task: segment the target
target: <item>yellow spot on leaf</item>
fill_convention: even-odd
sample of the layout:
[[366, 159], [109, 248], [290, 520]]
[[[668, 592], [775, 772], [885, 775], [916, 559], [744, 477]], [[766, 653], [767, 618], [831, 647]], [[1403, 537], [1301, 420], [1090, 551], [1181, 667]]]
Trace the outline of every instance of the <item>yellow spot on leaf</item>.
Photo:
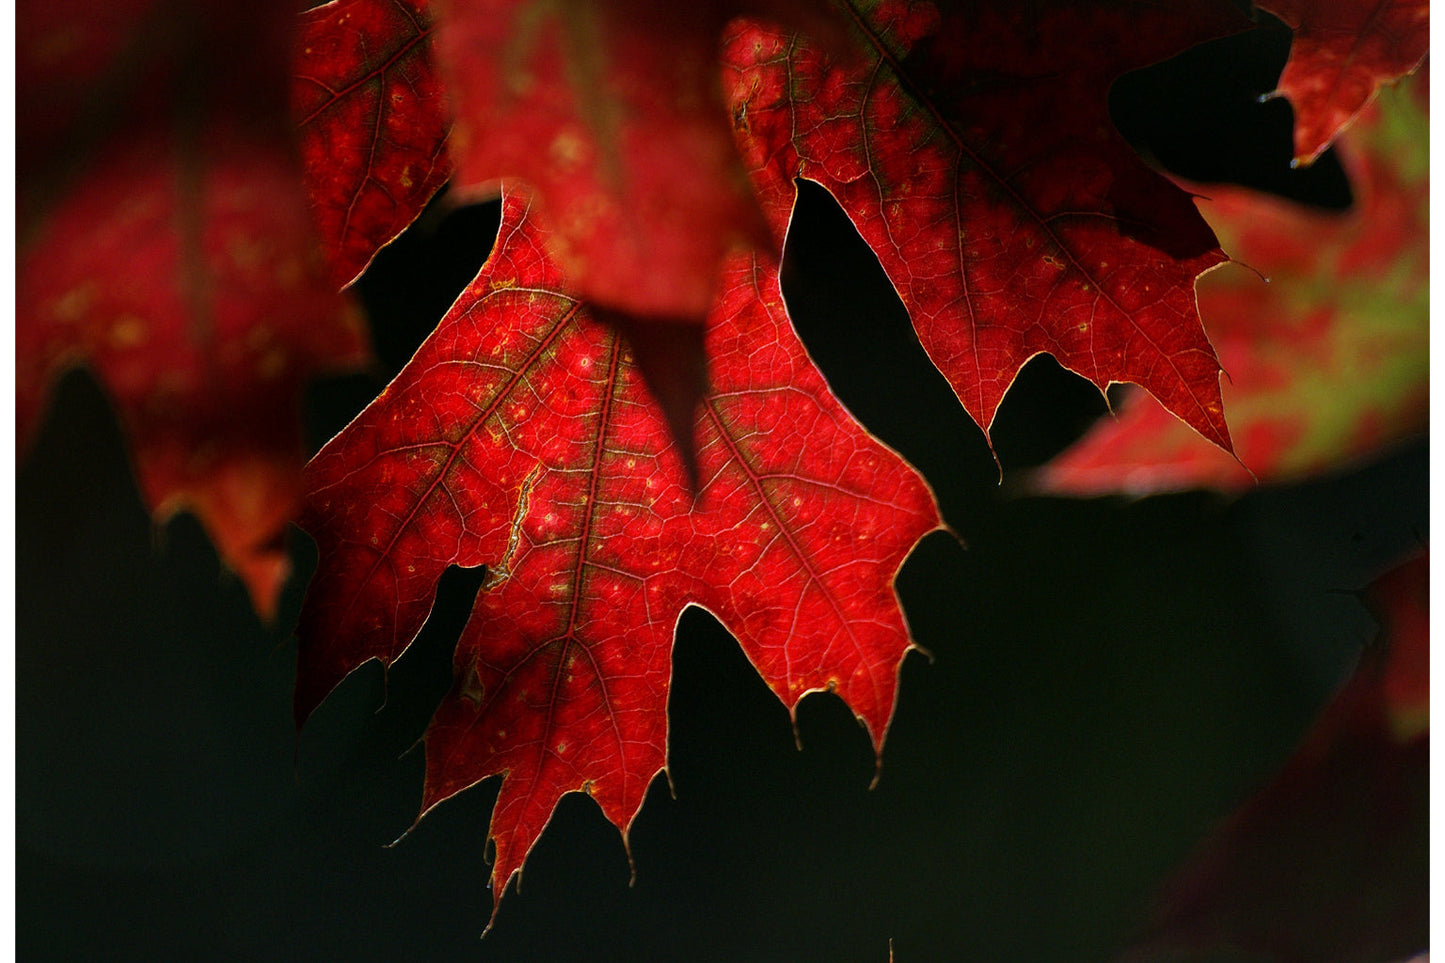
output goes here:
[[94, 284], [86, 282], [68, 292], [56, 301], [53, 308], [54, 316], [59, 320], [65, 322], [74, 322], [80, 320], [88, 311], [94, 299]]
[[304, 278], [304, 270], [302, 265], [296, 258], [287, 258], [276, 267], [276, 279], [279, 287], [284, 290], [296, 288]]
[[243, 270], [250, 270], [259, 265], [263, 259], [266, 252], [265, 243], [237, 234], [228, 240], [226, 254], [235, 265]]
[[288, 358], [286, 352], [279, 347], [266, 353], [258, 364], [258, 373], [264, 379], [273, 379], [285, 372], [288, 366]]
[[133, 315], [122, 315], [114, 324], [110, 333], [110, 340], [112, 345], [117, 348], [128, 348], [137, 346], [146, 340], [147, 331], [144, 322]]

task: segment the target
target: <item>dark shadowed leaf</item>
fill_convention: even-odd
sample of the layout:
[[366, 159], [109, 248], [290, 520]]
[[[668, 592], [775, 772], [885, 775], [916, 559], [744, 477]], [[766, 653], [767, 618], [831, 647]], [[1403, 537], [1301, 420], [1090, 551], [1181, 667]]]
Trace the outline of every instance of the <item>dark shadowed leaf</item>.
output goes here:
[[832, 192], [877, 256], [908, 309], [919, 338], [966, 408], [986, 431], [1022, 364], [1045, 351], [1101, 388], [1119, 380], [1141, 384], [1210, 441], [1230, 451], [1219, 393], [1219, 367], [1194, 306], [1194, 278], [1226, 260], [1190, 196], [1147, 168], [1108, 121], [1107, 91], [1116, 76], [1245, 25], [1228, 6], [1210, 3], [961, 4], [942, 13], [934, 4], [884, 0], [846, 5], [865, 56], [855, 61], [834, 59], [795, 36], [747, 23], [732, 29], [724, 45], [725, 77], [735, 129], [764, 208], [779, 237], [786, 230], [797, 176], [816, 181]]
[[1166, 887], [1149, 938], [1127, 959], [1144, 961], [1171, 948], [1234, 948], [1263, 954], [1282, 963], [1393, 963], [1425, 950], [1428, 936], [1429, 834], [1428, 632], [1429, 560], [1421, 556], [1387, 573], [1364, 593], [1382, 622], [1382, 637], [1364, 655], [1352, 679], [1326, 708], [1297, 751], [1271, 783], [1230, 817]]

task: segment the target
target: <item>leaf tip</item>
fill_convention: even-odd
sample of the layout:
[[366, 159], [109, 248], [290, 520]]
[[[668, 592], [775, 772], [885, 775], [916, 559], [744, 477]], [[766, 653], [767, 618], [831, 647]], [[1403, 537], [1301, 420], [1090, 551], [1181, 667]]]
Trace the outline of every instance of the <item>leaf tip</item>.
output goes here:
[[648, 388], [661, 407], [688, 480], [690, 490], [694, 495], [701, 489], [695, 434], [696, 415], [708, 388], [704, 318], [660, 318], [642, 317], [607, 308], [593, 307], [593, 316], [616, 329], [625, 338]]
[[300, 731], [313, 713], [344, 677], [344, 673], [339, 674], [316, 664], [315, 660], [307, 658], [305, 642], [303, 637], [298, 660], [296, 683], [293, 692], [293, 719], [296, 730]]

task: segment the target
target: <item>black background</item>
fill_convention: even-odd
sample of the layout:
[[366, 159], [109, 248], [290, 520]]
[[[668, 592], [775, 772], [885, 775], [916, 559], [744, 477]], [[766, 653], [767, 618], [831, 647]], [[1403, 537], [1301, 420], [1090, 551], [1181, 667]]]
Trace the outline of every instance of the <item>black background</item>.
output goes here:
[[[1368, 467], [1300, 487], [1258, 490], [1234, 501], [1198, 492], [1141, 501], [1030, 498], [1020, 480], [1104, 410], [1097, 392], [1044, 357], [1025, 369], [994, 426], [1003, 484], [980, 434], [923, 356], [880, 269], [825, 192], [805, 184], [789, 243], [785, 295], [811, 351], [848, 407], [925, 473], [966, 550], [941, 533], [924, 540], [898, 580], [915, 638], [934, 655], [910, 654], [877, 788], [867, 737], [838, 699], [815, 694], [799, 706], [797, 731], [722, 627], [695, 609], [682, 617], [675, 649], [668, 779], [656, 780], [630, 835], [633, 883], [621, 838], [586, 797], [566, 796], [484, 940], [491, 904], [484, 838], [495, 780], [443, 804], [393, 848], [416, 814], [422, 779], [421, 732], [450, 679], [450, 649], [478, 584], [475, 573], [448, 572], [432, 622], [385, 682], [377, 664], [361, 668], [332, 695], [298, 737], [290, 726], [295, 620], [315, 551], [294, 531], [297, 568], [275, 625], [260, 625], [191, 517], [153, 528], [132, 485], [122, 442], [100, 390], [83, 374], [68, 376], [17, 481], [17, 925], [21, 959], [888, 960], [897, 960], [1102, 961], [1114, 957], [1146, 918], [1151, 891], [1212, 825], [1268, 778], [1376, 630], [1352, 592], [1427, 538], [1427, 462], [1424, 442]], [[1206, 46], [1115, 86], [1114, 116], [1142, 152], [1192, 178], [1240, 180], [1338, 207], [1349, 192], [1330, 156], [1308, 171], [1289, 170], [1289, 105], [1254, 100], [1273, 86], [1289, 43], [1279, 26]], [[480, 265], [495, 229], [494, 206], [450, 212], [439, 204], [380, 259], [360, 288], [373, 315], [382, 371], [318, 385], [306, 401], [309, 432], [318, 446], [381, 388]]]

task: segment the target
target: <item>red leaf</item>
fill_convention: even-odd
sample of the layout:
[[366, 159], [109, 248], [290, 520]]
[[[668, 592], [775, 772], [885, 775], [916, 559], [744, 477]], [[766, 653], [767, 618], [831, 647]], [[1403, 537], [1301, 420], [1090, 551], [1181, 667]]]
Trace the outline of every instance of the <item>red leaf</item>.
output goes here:
[[16, 142], [17, 166], [22, 175], [18, 193], [23, 219], [25, 202], [36, 200], [34, 178], [63, 153], [67, 140], [76, 140], [85, 134], [76, 122], [89, 112], [87, 119], [102, 119], [96, 94], [119, 84], [107, 75], [117, 64], [146, 59], [145, 29], [153, 23], [161, 0], [118, 0], [112, 3], [98, 3], [93, 0], [57, 0], [48, 4], [29, 0], [18, 5], [16, 12]]
[[1285, 21], [1295, 32], [1290, 54], [1275, 94], [1287, 96], [1294, 109], [1296, 163], [1311, 164], [1375, 96], [1381, 86], [1411, 73], [1421, 64], [1429, 45], [1429, 0], [1265, 0], [1256, 4]]
[[1368, 459], [1425, 430], [1428, 419], [1429, 262], [1428, 257], [1428, 121], [1410, 89], [1388, 92], [1338, 145], [1351, 179], [1356, 202], [1346, 214], [1325, 213], [1243, 189], [1210, 187], [1209, 216], [1238, 258], [1271, 279], [1238, 268], [1218, 272], [1200, 282], [1200, 305], [1231, 378], [1225, 390], [1243, 466], [1205, 443], [1148, 398], [1129, 398], [1115, 419], [1101, 421], [1076, 445], [1045, 467], [1037, 480], [1043, 489], [1071, 494], [1142, 493], [1202, 486], [1242, 492], [1259, 482], [1291, 482]]
[[728, 17], [728, 3], [673, 4], [664, 0], [618, 0], [608, 3], [575, 2], [549, 6], [523, 0], [449, 0], [443, 5], [439, 49], [457, 111], [452, 148], [460, 187], [494, 194], [502, 177], [517, 177], [529, 182], [555, 231], [549, 242], [577, 292], [591, 303], [628, 314], [700, 323], [712, 304], [722, 258], [732, 246], [771, 243], [734, 148], [716, 73], [717, 35]]
[[1383, 701], [1389, 714], [1392, 732], [1400, 742], [1412, 739], [1429, 729], [1430, 588], [1428, 555], [1423, 555], [1390, 570], [1367, 587], [1363, 598], [1387, 634], [1388, 646], [1378, 683]]
[[365, 339], [355, 314], [330, 286], [314, 245], [289, 143], [284, 107], [288, 6], [143, 4], [98, 7], [92, 18], [89, 4], [26, 2], [21, 11], [20, 117], [38, 141], [22, 154], [18, 182], [21, 214], [17, 288], [17, 412], [22, 446], [37, 427], [51, 383], [65, 368], [85, 363], [102, 379], [129, 438], [142, 495], [159, 519], [185, 507], [196, 511], [226, 563], [241, 575], [259, 612], [271, 615], [289, 563], [283, 545], [285, 526], [299, 506], [303, 449], [297, 407], [305, 379], [319, 371], [361, 364]]
[[1327, 707], [1275, 779], [1229, 818], [1167, 886], [1149, 937], [1130, 959], [1149, 959], [1166, 948], [1228, 946], [1264, 954], [1283, 963], [1385, 963], [1415, 954], [1427, 947], [1429, 858], [1428, 611], [1428, 560], [1423, 556], [1398, 567], [1374, 583], [1365, 593], [1382, 617], [1385, 641], [1366, 651], [1354, 676]]
[[701, 488], [691, 497], [659, 408], [644, 391], [626, 345], [568, 293], [523, 194], [507, 194], [498, 244], [486, 266], [393, 384], [317, 456], [308, 468], [308, 505], [303, 524], [320, 546], [320, 565], [303, 609], [296, 712], [302, 720], [337, 681], [369, 657], [389, 664], [408, 646], [426, 617], [437, 580], [448, 564], [489, 566], [489, 576], [456, 651], [454, 687], [428, 730], [425, 809], [492, 774], [505, 773], [490, 832], [496, 843], [495, 884], [516, 872], [563, 792], [588, 791], [616, 825], [626, 829], [665, 758], [666, 707], [674, 626], [683, 607], [702, 605], [730, 627], [768, 684], [791, 709], [808, 690], [829, 689], [846, 700], [880, 746], [895, 699], [897, 664], [911, 645], [892, 580], [914, 543], [941, 523], [928, 486], [897, 455], [872, 438], [838, 405], [789, 328], [773, 267], [760, 257], [732, 256], [707, 332], [713, 383], [696, 421]]
[[347, 285], [363, 271], [375, 253], [408, 226], [448, 179], [452, 167], [444, 149], [450, 125], [441, 83], [431, 60], [432, 20], [425, 0], [335, 0], [303, 14], [293, 63], [292, 112], [300, 132], [300, 146], [309, 199], [338, 283]]
[[813, 179], [833, 193], [873, 250], [905, 303], [925, 349], [985, 431], [1022, 364], [1044, 351], [1102, 388], [1115, 381], [1138, 382], [1216, 445], [1231, 450], [1220, 402], [1217, 361], [1199, 322], [1192, 289], [1196, 275], [1226, 260], [1188, 195], [1145, 167], [1109, 123], [1106, 98], [1114, 77], [1242, 26], [1234, 12], [1212, 4], [970, 4], [944, 17], [931, 4], [888, 0], [847, 6], [868, 55], [857, 63], [836, 63], [792, 36], [745, 24], [731, 31], [725, 42], [726, 77], [735, 128], [766, 212], [780, 237], [792, 207], [794, 177]]

